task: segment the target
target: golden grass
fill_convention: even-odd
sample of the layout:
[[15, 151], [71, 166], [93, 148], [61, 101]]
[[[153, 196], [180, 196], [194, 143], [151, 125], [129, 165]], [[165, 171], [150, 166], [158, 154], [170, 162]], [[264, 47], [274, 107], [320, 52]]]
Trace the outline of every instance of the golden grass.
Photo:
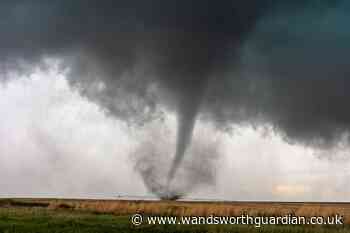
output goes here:
[[165, 201], [137, 201], [115, 200], [76, 200], [54, 199], [17, 199], [12, 203], [16, 204], [25, 203], [38, 203], [42, 207], [43, 202], [47, 204], [47, 208], [52, 209], [69, 209], [83, 211], [90, 211], [96, 213], [109, 213], [117, 215], [128, 215], [138, 213], [153, 215], [196, 216], [207, 216], [211, 215], [220, 216], [238, 216], [242, 214], [248, 214], [252, 216], [281, 216], [291, 214], [297, 216], [333, 216], [337, 214], [344, 216], [345, 223], [350, 224], [350, 203], [282, 203], [254, 202], [187, 202]]

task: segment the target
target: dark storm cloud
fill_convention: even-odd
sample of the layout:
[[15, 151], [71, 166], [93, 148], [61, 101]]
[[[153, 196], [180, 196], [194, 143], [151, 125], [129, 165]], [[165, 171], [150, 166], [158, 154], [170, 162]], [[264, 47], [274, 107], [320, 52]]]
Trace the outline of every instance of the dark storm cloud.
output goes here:
[[227, 73], [227, 78], [223, 78], [226, 85], [213, 83], [213, 87], [210, 91], [214, 99], [208, 100], [209, 112], [219, 123], [225, 124], [231, 122], [267, 122], [272, 124], [275, 130], [281, 133], [287, 141], [326, 148], [348, 140], [350, 112], [346, 106], [350, 96], [348, 89], [350, 82], [349, 76], [350, 72], [349, 59], [350, 46], [348, 42], [350, 38], [350, 31], [346, 24], [350, 19], [349, 15], [350, 5], [344, 0], [334, 5], [318, 4], [310, 4], [295, 12], [282, 11], [271, 14], [258, 22], [255, 28], [242, 48], [240, 64], [236, 68], [236, 72]]
[[143, 123], [161, 116], [160, 105], [178, 113], [178, 140], [173, 170], [181, 160], [191, 139], [192, 133], [198, 113], [202, 114], [203, 118], [215, 122], [221, 128], [240, 123], [256, 124], [269, 123], [288, 140], [320, 146], [331, 146], [350, 129], [350, 113], [347, 107], [347, 101], [350, 96], [346, 88], [348, 84], [349, 30], [345, 23], [349, 21], [349, 7], [346, 1], [295, 1], [255, 0], [233, 1], [186, 0], [169, 1], [159, 0], [143, 1], [139, 0], [117, 1], [65, 1], [61, 0], [43, 1], [16, 0], [0, 2], [0, 58], [5, 69], [19, 69], [38, 62], [45, 56], [59, 57], [70, 70], [69, 83], [90, 99], [98, 103], [111, 114], [130, 122]]

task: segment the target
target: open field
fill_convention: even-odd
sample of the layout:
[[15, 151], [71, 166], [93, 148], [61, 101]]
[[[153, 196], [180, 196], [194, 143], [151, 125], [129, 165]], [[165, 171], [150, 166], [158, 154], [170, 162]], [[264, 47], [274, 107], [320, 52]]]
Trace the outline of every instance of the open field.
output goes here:
[[[0, 199], [0, 232], [12, 233], [13, 232], [21, 233], [42, 232], [88, 232], [92, 233], [103, 232], [226, 232], [230, 233], [241, 232], [350, 232], [350, 204], [346, 203], [277, 203], [227, 202], [218, 203], [212, 202], [184, 202], [162, 201], [133, 201], [111, 200], [73, 200], [51, 199]], [[206, 225], [176, 226], [178, 225], [146, 226], [134, 227], [130, 222], [130, 216], [136, 213], [140, 213], [145, 215], [198, 216], [207, 216], [211, 215], [220, 216], [238, 216], [243, 213], [253, 216], [280, 216], [290, 214], [297, 216], [327, 216], [342, 215], [347, 224], [343, 226], [293, 226], [289, 225], [285, 226], [280, 225], [276, 226], [270, 225], [257, 228], [253, 226], [239, 225]]]

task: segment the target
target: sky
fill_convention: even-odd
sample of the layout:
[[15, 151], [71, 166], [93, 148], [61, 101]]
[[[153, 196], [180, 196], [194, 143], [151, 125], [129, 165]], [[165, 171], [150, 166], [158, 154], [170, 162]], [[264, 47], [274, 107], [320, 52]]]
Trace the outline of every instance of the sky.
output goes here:
[[153, 0], [104, 1], [86, 0], [2, 0], [0, 4], [0, 139], [0, 196], [113, 197], [117, 195], [155, 195], [161, 198], [184, 197], [236, 200], [345, 201], [349, 193], [346, 183], [349, 175], [350, 113], [348, 106], [349, 93], [350, 30], [348, 26], [350, 5], [347, 0], [268, 0], [264, 1], [256, 0], [179, 0], [175, 1]]
[[[153, 197], [152, 193], [147, 190], [140, 176], [135, 170], [131, 153], [143, 137], [151, 132], [157, 132], [155, 140], [169, 146], [171, 152], [175, 137], [163, 137], [168, 133], [175, 135], [176, 121], [173, 113], [167, 113], [164, 122], [152, 122], [141, 129], [135, 129], [105, 113], [99, 106], [89, 101], [69, 86], [65, 73], [59, 71], [54, 61], [49, 61], [49, 69], [42, 70], [38, 67], [32, 75], [19, 77], [1, 86], [0, 143], [0, 197], [55, 197], [86, 198], [114, 198], [119, 195], [142, 196]], [[223, 200], [263, 200], [286, 201], [348, 201], [350, 189], [347, 184], [350, 174], [350, 162], [343, 151], [337, 152], [331, 151], [321, 152], [298, 145], [287, 144], [280, 136], [274, 134], [264, 135], [263, 130], [255, 130], [250, 127], [238, 127], [230, 134], [220, 132], [208, 123], [200, 122], [195, 129], [195, 138], [201, 135], [209, 135], [208, 143], [214, 142], [220, 144], [220, 152], [215, 164], [215, 182], [192, 191], [187, 197], [192, 198], [209, 198]], [[334, 153], [333, 159], [323, 156], [322, 153]], [[173, 155], [164, 155], [165, 159]]]

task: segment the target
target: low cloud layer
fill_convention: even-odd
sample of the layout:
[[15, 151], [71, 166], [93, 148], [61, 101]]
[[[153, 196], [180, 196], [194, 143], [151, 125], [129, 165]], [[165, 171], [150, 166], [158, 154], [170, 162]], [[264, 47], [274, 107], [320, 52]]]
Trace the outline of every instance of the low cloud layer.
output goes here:
[[[179, 137], [188, 138], [198, 111], [206, 116], [207, 120], [216, 122], [220, 128], [228, 128], [233, 124], [245, 122], [252, 123], [268, 122], [288, 140], [319, 146], [332, 146], [349, 131], [349, 114], [346, 107], [348, 79], [348, 41], [350, 33], [347, 26], [349, 4], [345, 1], [307, 1], [299, 4], [294, 1], [247, 1], [219, 1], [177, 1], [171, 4], [156, 0], [145, 3], [139, 1], [115, 2], [108, 1], [100, 3], [92, 1], [1, 1], [1, 29], [2, 39], [0, 47], [3, 71], [23, 68], [24, 64], [37, 63], [44, 56], [55, 56], [61, 58], [70, 70], [70, 83], [84, 94], [101, 105], [108, 112], [127, 121], [140, 123], [161, 117], [160, 105], [179, 113]], [[179, 141], [179, 147], [187, 143]]]

